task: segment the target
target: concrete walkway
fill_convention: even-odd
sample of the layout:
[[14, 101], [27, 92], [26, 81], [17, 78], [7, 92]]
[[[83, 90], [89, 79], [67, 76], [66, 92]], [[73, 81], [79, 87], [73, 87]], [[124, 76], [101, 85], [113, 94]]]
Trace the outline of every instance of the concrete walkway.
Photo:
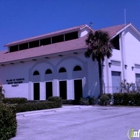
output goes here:
[[63, 106], [62, 108], [45, 110], [27, 112], [21, 113], [17, 113], [18, 126], [17, 133], [16, 137], [15, 137], [10, 140], [66, 140], [118, 140], [128, 140], [127, 134], [129, 129], [134, 128], [134, 130], [136, 130], [140, 129], [140, 108], [138, 107], [112, 107], [90, 106]]

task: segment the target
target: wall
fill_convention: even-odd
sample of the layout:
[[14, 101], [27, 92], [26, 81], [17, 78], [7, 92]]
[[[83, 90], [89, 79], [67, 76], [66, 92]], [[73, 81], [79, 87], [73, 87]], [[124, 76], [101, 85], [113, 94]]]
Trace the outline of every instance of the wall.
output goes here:
[[[40, 98], [41, 100], [45, 100], [45, 93], [46, 95], [45, 86], [45, 82], [48, 81], [52, 81], [53, 83], [53, 95], [55, 96], [59, 96], [59, 80], [67, 80], [68, 86], [67, 90], [68, 96], [67, 94], [68, 99], [74, 99], [74, 84], [73, 79], [82, 79], [83, 93], [83, 97], [90, 96], [98, 96], [99, 92], [98, 70], [97, 63], [92, 61], [91, 58], [85, 58], [84, 54], [85, 50], [81, 54], [80, 51], [77, 55], [70, 53], [65, 53], [63, 57], [59, 57], [55, 56], [48, 59], [43, 58], [36, 61], [30, 61], [23, 63], [16, 63], [13, 65], [6, 65], [2, 67], [1, 65], [0, 70], [0, 74], [1, 80], [0, 78], [0, 83], [2, 83], [5, 90], [5, 96], [8, 97], [25, 97], [31, 100], [33, 99], [33, 83], [36, 82], [40, 82]], [[6, 80], [13, 79], [18, 79], [20, 78], [24, 78], [23, 83], [19, 84], [17, 85], [19, 86], [14, 87], [13, 88], [11, 84], [7, 84]], [[83, 71], [77, 72], [73, 72], [73, 68], [77, 65], [81, 66], [82, 70]], [[45, 72], [48, 68], [52, 70], [52, 76], [47, 77], [45, 76]], [[58, 72], [61, 67], [63, 67], [67, 70], [66, 74], [62, 74], [58, 73]], [[33, 76], [33, 72], [36, 70], [39, 71], [40, 75], [38, 76]]]
[[132, 67], [135, 67], [135, 64], [139, 64], [140, 66], [140, 56], [139, 58], [140, 54], [140, 36], [135, 33], [137, 32], [133, 32], [135, 31], [130, 27], [126, 29], [125, 34], [125, 49], [126, 55], [127, 71], [126, 69], [127, 77], [127, 81], [129, 82], [133, 82], [134, 84], [136, 80], [135, 77], [135, 73], [140, 73], [140, 69], [134, 68], [133, 70]]

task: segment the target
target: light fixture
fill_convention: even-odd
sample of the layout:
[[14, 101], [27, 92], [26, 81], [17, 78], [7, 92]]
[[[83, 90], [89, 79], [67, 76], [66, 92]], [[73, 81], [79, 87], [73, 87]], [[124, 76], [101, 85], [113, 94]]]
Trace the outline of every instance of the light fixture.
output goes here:
[[3, 64], [1, 64], [1, 66], [6, 66]]
[[127, 65], [124, 65], [125, 69], [127, 69]]
[[76, 52], [72, 53], [75, 54], [79, 54]]
[[36, 61], [36, 59], [31, 59], [34, 61]]
[[20, 63], [24, 63], [24, 61], [20, 61]]
[[111, 62], [108, 63], [109, 65], [110, 68], [112, 63]]
[[9, 63], [12, 65], [14, 65], [14, 63]]

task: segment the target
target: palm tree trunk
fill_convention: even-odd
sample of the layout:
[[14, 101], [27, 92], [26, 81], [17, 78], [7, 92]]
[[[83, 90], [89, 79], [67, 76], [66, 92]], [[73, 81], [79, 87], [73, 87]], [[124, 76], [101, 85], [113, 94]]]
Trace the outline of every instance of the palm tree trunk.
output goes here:
[[103, 80], [101, 79], [103, 79], [102, 66], [102, 60], [100, 58], [98, 61], [99, 74], [99, 78], [100, 90], [100, 95], [99, 95], [100, 97], [103, 93]]

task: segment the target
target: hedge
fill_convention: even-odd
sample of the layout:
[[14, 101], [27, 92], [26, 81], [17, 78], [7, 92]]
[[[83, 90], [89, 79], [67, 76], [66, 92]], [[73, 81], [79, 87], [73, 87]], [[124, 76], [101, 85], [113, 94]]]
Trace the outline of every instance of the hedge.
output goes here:
[[87, 96], [89, 97], [84, 98], [80, 98], [80, 103], [79, 101], [80, 105], [94, 105], [95, 103], [95, 98], [93, 97]]
[[2, 93], [0, 93], [0, 103], [4, 98], [4, 94]]
[[62, 106], [62, 102], [60, 97], [52, 97], [48, 98], [48, 101], [32, 101], [34, 102], [30, 101], [28, 102], [27, 100], [27, 103], [22, 104], [18, 104], [14, 107], [16, 107], [16, 112], [23, 112], [27, 111], [40, 110], [45, 109], [58, 108]]
[[75, 103], [75, 101], [71, 99], [67, 100], [63, 99], [62, 102], [62, 104], [74, 105]]
[[1, 103], [0, 106], [0, 140], [7, 140], [15, 136], [16, 134], [17, 125], [16, 116], [16, 112], [14, 107], [12, 106], [6, 105]]
[[100, 105], [109, 105], [110, 103], [111, 96], [110, 98], [109, 94], [103, 94], [102, 96], [101, 94], [100, 101]]
[[50, 97], [49, 96], [48, 101], [52, 101], [54, 104], [54, 106], [59, 107], [63, 106], [62, 105], [62, 99], [60, 97], [54, 96], [52, 97]]
[[4, 98], [3, 101], [4, 103], [9, 104], [22, 104], [27, 102], [27, 99], [25, 98]]
[[140, 94], [138, 93], [114, 93], [113, 95], [114, 105], [129, 105], [136, 106], [140, 106]]

